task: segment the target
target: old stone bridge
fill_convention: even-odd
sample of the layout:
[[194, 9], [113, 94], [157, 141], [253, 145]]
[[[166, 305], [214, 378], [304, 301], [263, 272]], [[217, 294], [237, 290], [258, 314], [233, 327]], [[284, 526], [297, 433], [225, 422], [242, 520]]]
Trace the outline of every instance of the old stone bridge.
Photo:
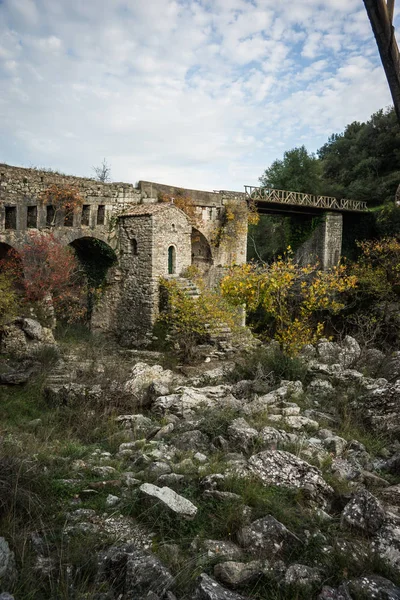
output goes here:
[[[19, 251], [29, 238], [31, 232], [51, 233], [65, 245], [71, 245], [83, 262], [105, 267], [105, 283], [102, 296], [92, 314], [92, 327], [115, 332], [122, 343], [130, 345], [140, 342], [149, 331], [158, 314], [160, 277], [180, 277], [193, 264], [203, 272], [209, 286], [216, 282], [226, 267], [246, 262], [247, 230], [247, 204], [255, 189], [243, 193], [222, 191], [208, 192], [178, 188], [150, 182], [141, 181], [135, 186], [125, 183], [103, 183], [90, 179], [67, 176], [49, 171], [21, 168], [0, 164], [0, 258], [4, 257], [10, 248]], [[342, 228], [341, 212], [331, 208], [322, 212], [323, 218], [304, 251], [306, 260], [319, 259], [324, 269], [333, 266], [340, 259]], [[45, 192], [53, 186], [75, 189], [83, 202], [72, 214], [67, 215], [48, 202], [44, 202]], [[174, 204], [178, 197], [190, 198], [195, 207], [195, 214], [190, 218]], [[234, 215], [235, 228], [226, 214]], [[262, 198], [256, 201], [262, 210]]]

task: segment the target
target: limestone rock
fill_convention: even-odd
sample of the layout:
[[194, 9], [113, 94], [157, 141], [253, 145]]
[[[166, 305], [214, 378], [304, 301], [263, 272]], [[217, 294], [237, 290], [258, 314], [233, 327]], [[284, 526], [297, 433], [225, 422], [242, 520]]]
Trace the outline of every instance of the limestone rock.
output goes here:
[[96, 401], [101, 399], [103, 392], [101, 386], [97, 384], [92, 386], [76, 383], [68, 383], [70, 384], [56, 385], [48, 385], [44, 390], [45, 397], [48, 403], [54, 406], [72, 406], [87, 402], [89, 398], [92, 401]]
[[155, 383], [162, 385], [167, 389], [176, 384], [181, 379], [169, 370], [164, 370], [161, 365], [149, 365], [143, 362], [138, 362], [132, 369], [129, 380], [124, 384], [124, 390], [136, 397], [142, 397], [151, 385]]
[[328, 586], [324, 586], [318, 596], [317, 600], [353, 600], [346, 588], [342, 585], [338, 588], [333, 588]]
[[295, 586], [302, 588], [308, 588], [321, 583], [323, 578], [320, 570], [315, 568], [310, 567], [302, 564], [291, 564], [285, 573], [284, 582], [286, 585]]
[[122, 547], [112, 547], [104, 553], [99, 556], [99, 573], [98, 578], [102, 581], [106, 580], [111, 587], [116, 593], [120, 590], [124, 590], [124, 598], [135, 598], [135, 600], [144, 600], [149, 597], [150, 592], [156, 593], [161, 596], [170, 588], [173, 582], [173, 578], [169, 572], [155, 556], [145, 553], [134, 546], [134, 545], [130, 544]]
[[383, 525], [385, 518], [385, 513], [379, 501], [369, 492], [365, 488], [356, 493], [344, 509], [341, 516], [341, 524], [342, 528], [356, 529], [367, 534], [372, 534], [378, 531]]
[[177, 448], [181, 450], [192, 451], [206, 451], [209, 447], [210, 443], [207, 435], [203, 433], [199, 430], [192, 430], [181, 434], [177, 435], [172, 438], [171, 443]]
[[272, 516], [269, 515], [255, 521], [249, 525], [242, 528], [238, 533], [238, 541], [244, 547], [253, 555], [270, 557], [283, 554], [288, 550], [297, 547], [301, 544], [300, 540], [281, 523]]
[[361, 349], [357, 341], [351, 336], [347, 335], [344, 339], [341, 345], [341, 349], [338, 357], [341, 365], [346, 368], [351, 367], [360, 357], [361, 353]]
[[254, 444], [258, 437], [258, 431], [250, 426], [244, 418], [239, 418], [234, 420], [231, 424], [228, 429], [228, 436], [232, 443], [234, 447], [247, 452], [253, 448]]
[[262, 565], [261, 561], [253, 561], [246, 563], [229, 561], [227, 562], [218, 563], [214, 568], [214, 574], [217, 579], [230, 586], [235, 587], [245, 584], [258, 577], [262, 574]]
[[384, 385], [380, 387], [376, 387], [356, 401], [352, 403], [353, 409], [359, 413], [364, 422], [376, 432], [392, 435], [396, 435], [400, 434], [400, 379], [393, 384]]
[[8, 354], [18, 356], [22, 356], [26, 355], [28, 347], [27, 339], [24, 332], [21, 329], [21, 328], [14, 324], [4, 325], [2, 328], [0, 340], [0, 354]]
[[140, 414], [121, 415], [116, 418], [116, 422], [121, 424], [125, 429], [131, 429], [135, 437], [135, 438], [142, 437], [146, 437], [150, 432], [154, 430], [154, 424], [151, 419], [139, 413]]
[[231, 386], [227, 385], [220, 385], [218, 386], [207, 386], [203, 388], [196, 388], [184, 387], [178, 388], [176, 393], [160, 397], [155, 400], [153, 407], [153, 411], [158, 414], [163, 415], [168, 412], [170, 412], [183, 418], [192, 416], [195, 411], [207, 409], [228, 407], [232, 409], [240, 409], [243, 403], [232, 396], [231, 391]]
[[199, 576], [199, 577], [197, 586], [192, 600], [247, 600], [243, 596], [228, 590], [220, 585], [213, 579], [204, 573]]
[[4, 537], [0, 537], [0, 584], [1, 588], [6, 589], [12, 586], [17, 576], [16, 565], [15, 561], [14, 552], [11, 551], [8, 543]]
[[392, 382], [400, 379], [400, 351], [395, 351], [388, 357], [382, 362], [382, 366], [380, 371], [381, 375], [389, 381]]
[[21, 328], [24, 333], [30, 338], [37, 341], [42, 341], [45, 336], [42, 325], [37, 321], [33, 319], [27, 318], [23, 318], [20, 322]]
[[307, 395], [318, 400], [325, 400], [332, 396], [334, 392], [334, 388], [332, 384], [328, 381], [319, 379], [313, 379], [310, 383], [307, 388]]
[[270, 406], [278, 403], [283, 400], [295, 400], [300, 397], [303, 392], [303, 387], [301, 381], [282, 381], [280, 387], [275, 390], [257, 398], [243, 407], [242, 410], [245, 415], [252, 415], [267, 411]]
[[323, 338], [318, 343], [316, 347], [317, 353], [317, 360], [324, 364], [330, 365], [334, 364], [339, 363], [339, 358], [341, 350], [340, 346], [337, 343], [331, 342]]
[[206, 554], [207, 558], [218, 559], [224, 561], [241, 561], [243, 558], [243, 553], [242, 549], [232, 542], [223, 540], [213, 540], [209, 539], [203, 540], [196, 539], [192, 542], [191, 547], [197, 554], [200, 552]]
[[287, 432], [284, 430], [276, 429], [270, 426], [266, 426], [260, 431], [259, 438], [261, 445], [272, 448], [276, 448], [277, 445], [284, 446], [288, 444], [297, 443], [300, 439], [297, 434]]
[[311, 499], [322, 507], [326, 507], [333, 494], [333, 489], [323, 480], [320, 470], [286, 451], [270, 450], [252, 456], [249, 460], [249, 468], [250, 472], [259, 477], [265, 485], [274, 485], [286, 487], [294, 489], [302, 489]]
[[350, 580], [347, 584], [350, 594], [357, 598], [362, 598], [366, 600], [400, 600], [400, 587], [397, 586], [389, 580], [377, 575], [368, 575], [355, 579]]
[[400, 522], [389, 522], [379, 529], [374, 538], [372, 545], [374, 551], [384, 563], [385, 563], [394, 571], [400, 574]]
[[147, 497], [158, 500], [167, 508], [177, 515], [191, 519], [195, 517], [197, 513], [197, 507], [188, 500], [171, 489], [167, 487], [160, 488], [152, 484], [146, 483], [141, 485], [139, 489], [142, 494]]

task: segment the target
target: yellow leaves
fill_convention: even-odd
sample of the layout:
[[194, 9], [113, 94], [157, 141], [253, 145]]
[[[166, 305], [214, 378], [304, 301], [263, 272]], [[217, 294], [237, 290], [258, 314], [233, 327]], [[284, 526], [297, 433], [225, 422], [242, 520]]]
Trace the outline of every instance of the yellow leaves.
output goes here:
[[311, 343], [323, 334], [323, 323], [314, 323], [313, 315], [321, 311], [338, 312], [345, 306], [339, 299], [340, 294], [353, 289], [357, 283], [357, 278], [353, 275], [348, 275], [346, 269], [343, 265], [327, 272], [319, 271], [317, 265], [309, 265], [300, 268], [294, 261], [289, 247], [287, 254], [270, 265], [261, 267], [253, 264], [248, 264], [233, 268], [223, 280], [221, 286], [221, 293], [234, 305], [246, 304], [247, 309], [252, 311], [261, 306], [267, 315], [275, 321], [275, 338], [289, 355], [297, 353], [304, 344]]

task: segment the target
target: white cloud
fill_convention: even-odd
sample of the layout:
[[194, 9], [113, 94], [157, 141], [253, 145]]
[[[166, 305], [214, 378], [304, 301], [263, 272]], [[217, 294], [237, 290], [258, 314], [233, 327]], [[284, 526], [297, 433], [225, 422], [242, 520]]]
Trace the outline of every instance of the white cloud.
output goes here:
[[47, 166], [82, 175], [91, 175], [91, 167], [106, 156], [111, 164], [114, 180], [152, 179], [184, 186], [211, 189], [241, 189], [244, 183], [256, 183], [261, 172], [284, 150], [303, 143], [314, 151], [332, 131], [341, 131], [350, 120], [366, 120], [370, 114], [391, 101], [368, 19], [357, 0], [298, 0], [294, 3], [278, 3], [274, 0], [123, 0], [6, 0], [0, 6], [0, 161]]

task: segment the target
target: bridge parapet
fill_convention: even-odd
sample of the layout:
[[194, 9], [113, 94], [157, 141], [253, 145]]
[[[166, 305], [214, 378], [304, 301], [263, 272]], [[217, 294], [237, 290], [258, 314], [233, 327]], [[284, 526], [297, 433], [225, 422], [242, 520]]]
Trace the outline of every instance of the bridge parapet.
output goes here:
[[274, 204], [309, 207], [315, 209], [339, 211], [363, 212], [368, 210], [366, 202], [347, 199], [339, 199], [329, 196], [322, 196], [284, 190], [279, 190], [274, 188], [270, 188], [250, 186], [244, 186], [246, 198], [256, 202], [262, 202]]

